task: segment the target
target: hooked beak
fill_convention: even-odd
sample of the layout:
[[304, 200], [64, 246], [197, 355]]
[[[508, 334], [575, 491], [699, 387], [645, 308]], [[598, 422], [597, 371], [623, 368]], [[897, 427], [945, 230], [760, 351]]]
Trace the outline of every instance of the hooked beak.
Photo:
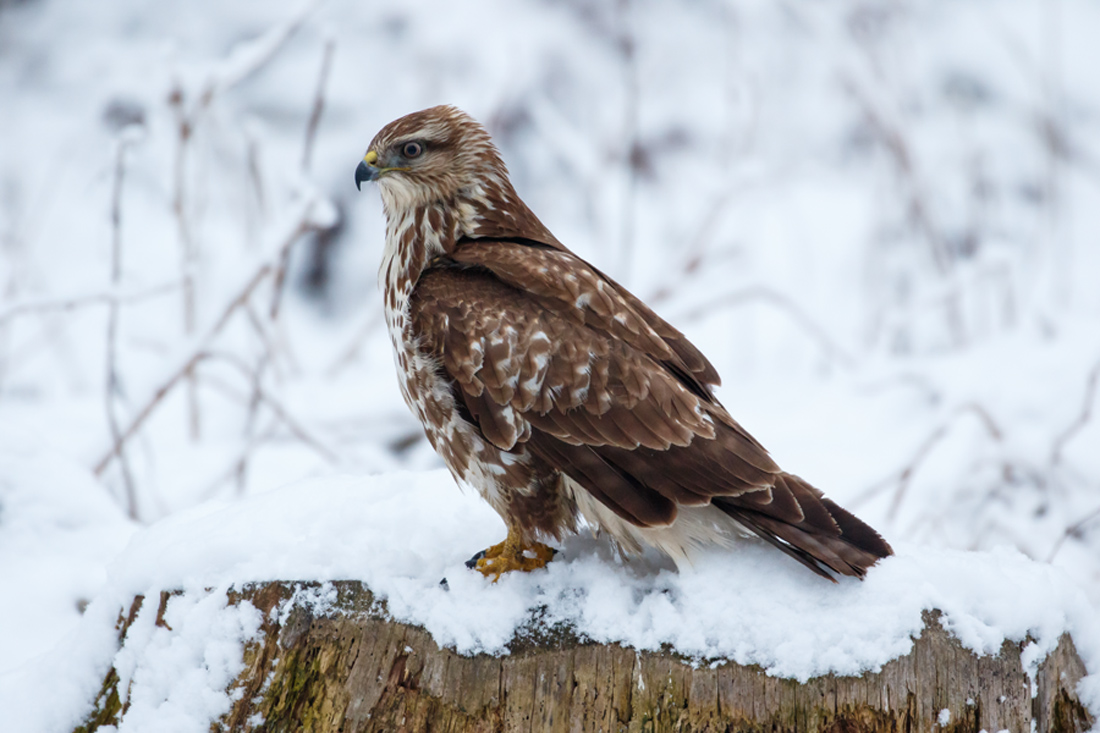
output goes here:
[[365, 155], [363, 159], [358, 165], [355, 172], [355, 181], [357, 190], [361, 190], [361, 183], [364, 181], [376, 181], [383, 171], [376, 166], [378, 159], [378, 153], [372, 150]]

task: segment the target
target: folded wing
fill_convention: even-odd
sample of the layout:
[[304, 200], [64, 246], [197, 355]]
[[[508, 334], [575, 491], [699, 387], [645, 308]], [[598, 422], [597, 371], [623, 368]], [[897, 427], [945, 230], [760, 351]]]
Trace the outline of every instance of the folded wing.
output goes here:
[[433, 353], [464, 414], [494, 446], [506, 451], [528, 450], [570, 477], [621, 518], [640, 527], [666, 527], [675, 521], [679, 506], [713, 505], [818, 573], [830, 577], [823, 567], [842, 574], [858, 575], [891, 549], [874, 531], [802, 480], [781, 471], [764, 449], [718, 404], [709, 387], [719, 381], [713, 366], [680, 332], [668, 325], [629, 293], [568, 251], [524, 242], [469, 240], [424, 271], [414, 291], [409, 313], [422, 348]]

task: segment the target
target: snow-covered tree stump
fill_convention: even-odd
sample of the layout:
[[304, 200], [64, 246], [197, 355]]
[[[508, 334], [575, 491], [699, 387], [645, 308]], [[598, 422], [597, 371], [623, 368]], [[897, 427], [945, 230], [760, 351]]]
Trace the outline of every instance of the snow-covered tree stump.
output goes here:
[[[265, 618], [257, 638], [245, 647], [244, 669], [230, 686], [231, 709], [212, 729], [236, 731], [446, 731], [450, 733], [512, 731], [784, 731], [844, 733], [888, 731], [995, 731], [1067, 733], [1088, 730], [1093, 721], [1076, 696], [1076, 684], [1086, 671], [1067, 635], [1030, 679], [1021, 662], [1022, 645], [1005, 642], [998, 655], [978, 657], [943, 630], [936, 614], [926, 614], [925, 628], [909, 653], [859, 677], [824, 676], [801, 682], [767, 676], [760, 668], [723, 661], [697, 665], [673, 652], [638, 651], [618, 645], [587, 643], [568, 628], [545, 625], [536, 614], [512, 641], [508, 656], [463, 656], [437, 645], [425, 630], [389, 619], [384, 604], [358, 581], [335, 582], [336, 600], [322, 609], [292, 600], [303, 584], [265, 583], [230, 592], [230, 604], [252, 603]], [[117, 723], [124, 714], [116, 670], [110, 670], [82, 733]], [[121, 639], [145, 600], [139, 597], [119, 623]], [[170, 594], [162, 594], [157, 622], [161, 626]]]

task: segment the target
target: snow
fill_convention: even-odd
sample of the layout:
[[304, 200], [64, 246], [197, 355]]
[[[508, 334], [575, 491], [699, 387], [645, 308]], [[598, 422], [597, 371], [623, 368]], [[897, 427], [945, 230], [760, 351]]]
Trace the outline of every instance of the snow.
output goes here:
[[[941, 607], [953, 631], [976, 650], [1032, 635], [1025, 661], [1037, 664], [1060, 629], [1072, 629], [1081, 650], [1094, 649], [1098, 623], [1081, 609], [1100, 605], [1100, 309], [1100, 178], [1096, 177], [1100, 8], [1088, 0], [938, 0], [922, 3], [846, 0], [827, 6], [711, 0], [690, 4], [373, 2], [289, 0], [266, 3], [31, 0], [0, 4], [0, 498], [0, 694], [33, 701], [35, 730], [62, 730], [81, 714], [117, 652], [112, 624], [133, 594], [185, 589], [172, 603], [187, 634], [132, 640], [135, 727], [144, 710], [196, 730], [225, 703], [215, 694], [255, 621], [222, 606], [226, 587], [254, 578], [357, 579], [379, 584], [395, 610], [461, 650], [499, 649], [533, 604], [598, 636], [647, 646], [673, 640], [689, 655], [742, 654], [783, 675], [856, 668], [901, 652], [924, 607]], [[375, 281], [384, 228], [376, 192], [356, 193], [351, 175], [373, 133], [398, 115], [439, 103], [456, 103], [489, 125], [522, 196], [563, 242], [642, 297], [704, 350], [725, 379], [720, 398], [786, 469], [806, 477], [884, 534], [900, 552], [861, 585], [816, 586], [787, 561], [750, 544], [735, 556], [705, 556], [681, 575], [656, 562], [622, 566], [601, 544], [577, 537], [546, 573], [485, 586], [460, 561], [502, 536], [498, 519], [450, 486], [398, 392]], [[803, 603], [831, 621], [806, 643], [753, 623], [754, 614], [795, 619]], [[851, 639], [844, 611], [856, 599], [898, 603], [899, 614], [865, 620]], [[124, 426], [147, 413], [119, 460], [93, 474], [113, 444], [108, 412]], [[305, 133], [319, 87], [325, 103], [306, 166]], [[184, 327], [184, 276], [195, 282], [194, 328]], [[117, 229], [111, 219], [119, 147], [124, 149]], [[489, 599], [493, 624], [480, 624], [463, 610]], [[1096, 663], [1081, 691], [1100, 708]], [[323, 242], [328, 280], [309, 284]], [[209, 655], [203, 678], [188, 678], [181, 668]], [[194, 378], [158, 391], [195, 358]], [[403, 536], [377, 518], [435, 533]], [[119, 315], [113, 346], [107, 341], [109, 309]], [[494, 43], [470, 43], [488, 27]], [[116, 244], [121, 277], [111, 277]]]
[[[84, 467], [65, 457], [40, 450], [41, 438], [24, 426], [13, 425], [0, 416], [0, 514], [0, 606], [0, 628], [14, 630], [0, 635], [0, 673], [13, 671], [25, 661], [52, 648], [58, 638], [76, 627], [81, 618], [81, 608], [95, 597], [106, 578], [105, 565], [123, 549], [136, 528]], [[34, 633], [43, 628], [51, 629], [51, 634]]]
[[[465, 558], [502, 537], [504, 524], [476, 494], [458, 491], [447, 472], [437, 471], [305, 480], [237, 501], [207, 504], [177, 513], [137, 532], [109, 566], [103, 587], [63, 646], [28, 668], [60, 677], [60, 688], [72, 694], [7, 707], [27, 716], [19, 729], [58, 730], [77, 721], [78, 702], [94, 692], [108, 662], [115, 666], [132, 705], [119, 730], [203, 730], [230, 706], [225, 687], [241, 669], [241, 648], [259, 629], [259, 613], [247, 603], [227, 607], [226, 590], [252, 581], [360, 579], [385, 602], [392, 618], [425, 627], [437, 642], [464, 654], [508, 654], [507, 645], [537, 609], [547, 624], [566, 623], [582, 637], [656, 651], [667, 644], [702, 664], [718, 657], [761, 666], [768, 674], [802, 680], [828, 673], [859, 675], [908, 652], [923, 626], [922, 611], [940, 609], [943, 626], [978, 654], [997, 654], [1004, 640], [1030, 640], [1020, 658], [1031, 673], [1064, 633], [1071, 633], [1088, 670], [1100, 669], [1100, 644], [1095, 609], [1069, 576], [1007, 547], [991, 552], [965, 552], [899, 544], [897, 555], [872, 568], [865, 581], [824, 582], [762, 542], [746, 540], [734, 551], [705, 552], [681, 570], [650, 556], [624, 563], [607, 544], [585, 534], [569, 539], [545, 572], [505, 575], [495, 584], [464, 566]], [[119, 650], [111, 643], [114, 620], [139, 593], [147, 599]], [[299, 590], [292, 601], [324, 614], [336, 599], [332, 586]], [[0, 677], [0, 697], [25, 691], [25, 670]], [[162, 626], [155, 623], [160, 592], [183, 590], [168, 600]], [[1098, 674], [1081, 683], [1086, 701], [1095, 707]], [[58, 726], [58, 701], [71, 718]]]
[[225, 691], [243, 668], [243, 643], [255, 637], [261, 622], [260, 613], [248, 603], [226, 607], [224, 591], [207, 592], [194, 589], [168, 603], [162, 625], [156, 625], [157, 603], [144, 604], [127, 634], [126, 641], [114, 659], [123, 703], [130, 705], [119, 727], [119, 733], [131, 731], [208, 729], [210, 723], [229, 711], [231, 698]]

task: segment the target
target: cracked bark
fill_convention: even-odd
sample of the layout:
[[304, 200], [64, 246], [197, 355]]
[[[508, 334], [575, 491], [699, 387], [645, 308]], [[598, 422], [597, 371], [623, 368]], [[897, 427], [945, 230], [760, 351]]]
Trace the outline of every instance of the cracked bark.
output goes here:
[[[1076, 697], [1076, 684], [1085, 672], [1068, 636], [1040, 666], [1035, 698], [1020, 660], [1021, 644], [1006, 642], [997, 656], [976, 657], [942, 629], [937, 614], [928, 614], [924, 631], [909, 654], [858, 677], [823, 676], [803, 683], [766, 676], [759, 668], [727, 662], [696, 666], [672, 652], [641, 652], [615, 644], [582, 642], [570, 629], [541, 625], [537, 613], [511, 643], [509, 656], [465, 656], [440, 648], [423, 629], [386, 619], [384, 608], [360, 582], [336, 582], [337, 602], [323, 615], [315, 615], [307, 605], [291, 605], [281, 624], [274, 608], [286, 610], [296, 589], [309, 584], [263, 583], [230, 593], [230, 603], [250, 602], [265, 615], [260, 639], [246, 647], [243, 671], [229, 689], [235, 700], [231, 711], [211, 728], [218, 731], [313, 732], [579, 733], [587, 731], [709, 731], [859, 733], [914, 731], [1030, 731], [1032, 718], [1039, 733], [1078, 733], [1091, 727], [1091, 719]], [[111, 670], [94, 709], [79, 730], [85, 733], [119, 722], [118, 676]], [[120, 619], [120, 639], [136, 615], [141, 598]], [[941, 727], [936, 720], [943, 708], [951, 712], [950, 723]]]

